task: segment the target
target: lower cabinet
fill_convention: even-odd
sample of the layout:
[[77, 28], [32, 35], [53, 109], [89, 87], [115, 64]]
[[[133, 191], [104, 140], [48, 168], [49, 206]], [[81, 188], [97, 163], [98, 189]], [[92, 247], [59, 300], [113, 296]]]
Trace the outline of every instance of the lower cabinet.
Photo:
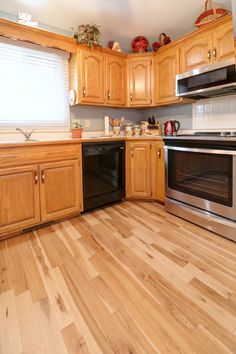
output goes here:
[[[78, 143], [71, 146], [38, 146], [7, 149], [0, 149], [0, 159], [2, 163], [0, 170], [0, 237], [7, 236], [16, 233], [33, 226], [65, 217], [71, 215], [79, 213], [82, 209], [82, 184], [81, 147]], [[30, 161], [35, 161], [35, 164], [26, 164]], [[63, 159], [58, 161], [58, 155]]]
[[0, 235], [9, 233], [17, 229], [23, 229], [39, 222], [40, 220], [40, 207], [39, 196], [38, 173], [38, 165], [31, 165], [15, 168], [0, 169]]
[[149, 199], [155, 199], [163, 202], [165, 195], [165, 184], [164, 161], [164, 145], [162, 141], [154, 142], [156, 141], [128, 141], [126, 144], [126, 198]]
[[165, 195], [165, 185], [164, 162], [164, 145], [162, 141], [135, 141], [130, 141], [126, 142], [126, 198], [149, 199], [154, 199], [163, 202]]
[[151, 198], [152, 194], [151, 187], [151, 143], [147, 142], [127, 142], [126, 159], [126, 171], [127, 179], [126, 192], [126, 196], [130, 198], [134, 197], [141, 198]]
[[61, 217], [68, 213], [70, 214], [79, 210], [79, 181], [78, 160], [73, 160], [71, 161], [65, 161], [52, 163], [42, 164], [39, 166], [40, 170], [40, 181], [41, 179], [40, 188], [41, 212], [42, 221], [46, 221]]

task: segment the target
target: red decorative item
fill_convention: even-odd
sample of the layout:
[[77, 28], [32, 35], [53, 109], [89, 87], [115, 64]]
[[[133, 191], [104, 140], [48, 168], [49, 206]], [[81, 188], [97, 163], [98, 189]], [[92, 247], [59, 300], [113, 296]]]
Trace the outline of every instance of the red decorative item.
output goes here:
[[146, 37], [142, 36], [137, 36], [132, 42], [131, 46], [134, 53], [148, 52], [149, 43]]
[[161, 43], [157, 42], [156, 42], [152, 43], [153, 52], [154, 51], [156, 51], [161, 47]]
[[159, 37], [159, 42], [155, 42], [152, 44], [153, 50], [153, 51], [157, 51], [160, 47], [166, 45], [171, 42], [171, 38], [164, 33], [161, 33]]
[[[219, 18], [228, 14], [228, 10], [223, 8], [216, 8], [215, 4], [213, 0], [207, 0], [205, 3], [205, 10], [198, 18], [195, 23], [195, 26], [199, 28], [200, 28], [206, 25]], [[208, 4], [211, 7], [209, 8], [208, 9]]]
[[170, 37], [168, 36], [163, 32], [164, 33], [161, 33], [159, 37], [159, 42], [160, 40], [161, 46], [163, 46], [169, 44], [171, 41]]

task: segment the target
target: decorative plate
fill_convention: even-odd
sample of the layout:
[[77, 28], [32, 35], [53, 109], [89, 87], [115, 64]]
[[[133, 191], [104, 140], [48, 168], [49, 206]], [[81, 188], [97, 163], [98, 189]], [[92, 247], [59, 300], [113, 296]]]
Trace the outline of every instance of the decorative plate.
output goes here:
[[148, 51], [149, 43], [146, 37], [142, 36], [138, 36], [133, 40], [131, 45], [133, 52], [137, 53], [146, 52]]

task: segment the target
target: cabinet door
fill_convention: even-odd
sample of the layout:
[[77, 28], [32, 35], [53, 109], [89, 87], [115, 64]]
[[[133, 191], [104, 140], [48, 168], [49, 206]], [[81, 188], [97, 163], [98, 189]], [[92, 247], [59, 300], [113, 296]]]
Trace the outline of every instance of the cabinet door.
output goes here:
[[152, 162], [153, 164], [152, 169], [153, 173], [152, 175], [153, 181], [152, 185], [153, 191], [153, 195], [154, 199], [156, 199], [162, 202], [164, 202], [165, 196], [165, 172], [164, 151], [164, 144], [161, 140], [161, 142], [155, 142], [153, 143], [152, 156]]
[[80, 101], [86, 103], [100, 103], [100, 104], [104, 103], [104, 55], [91, 50], [91, 51], [82, 50], [80, 53], [80, 85], [79, 89], [80, 97]]
[[107, 56], [106, 61], [106, 103], [110, 105], [121, 105], [121, 106], [125, 105], [126, 91], [125, 67], [125, 59], [123, 58], [118, 57], [114, 56]]
[[152, 101], [151, 87], [152, 61], [151, 59], [136, 60], [132, 59], [134, 60], [129, 60], [129, 102], [130, 106], [144, 106], [151, 105]]
[[206, 33], [201, 33], [201, 34], [191, 38], [185, 42], [182, 43], [181, 48], [181, 73], [187, 72], [200, 67], [208, 65], [212, 62], [212, 35], [210, 31]]
[[80, 177], [79, 175], [78, 160], [73, 160], [71, 161], [65, 161], [52, 163], [40, 164], [40, 180], [41, 212], [42, 221], [46, 221], [51, 220], [65, 216], [80, 211], [79, 194]]
[[152, 194], [151, 191], [151, 148], [152, 144], [149, 142], [128, 142], [127, 145], [127, 190], [127, 197], [150, 198]]
[[179, 72], [179, 48], [172, 48], [162, 53], [157, 55], [154, 60], [154, 65], [155, 99], [155, 103], [159, 104], [172, 102], [180, 100], [176, 95], [176, 76]]
[[214, 30], [213, 35], [213, 57], [214, 61], [218, 62], [232, 58], [234, 58], [235, 53], [234, 50], [234, 43], [233, 28], [231, 20], [230, 22], [225, 24]]
[[39, 192], [38, 169], [38, 165], [30, 165], [30, 166], [4, 169], [0, 170], [0, 235], [2, 235], [32, 226], [40, 221]]

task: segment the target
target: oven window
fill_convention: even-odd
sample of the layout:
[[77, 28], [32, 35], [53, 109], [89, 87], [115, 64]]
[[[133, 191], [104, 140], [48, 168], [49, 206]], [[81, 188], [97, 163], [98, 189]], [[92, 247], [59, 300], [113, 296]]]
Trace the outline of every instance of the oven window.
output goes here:
[[227, 206], [232, 207], [232, 156], [228, 155], [214, 154], [176, 151], [172, 150], [168, 150], [168, 187], [172, 189], [207, 200]]

